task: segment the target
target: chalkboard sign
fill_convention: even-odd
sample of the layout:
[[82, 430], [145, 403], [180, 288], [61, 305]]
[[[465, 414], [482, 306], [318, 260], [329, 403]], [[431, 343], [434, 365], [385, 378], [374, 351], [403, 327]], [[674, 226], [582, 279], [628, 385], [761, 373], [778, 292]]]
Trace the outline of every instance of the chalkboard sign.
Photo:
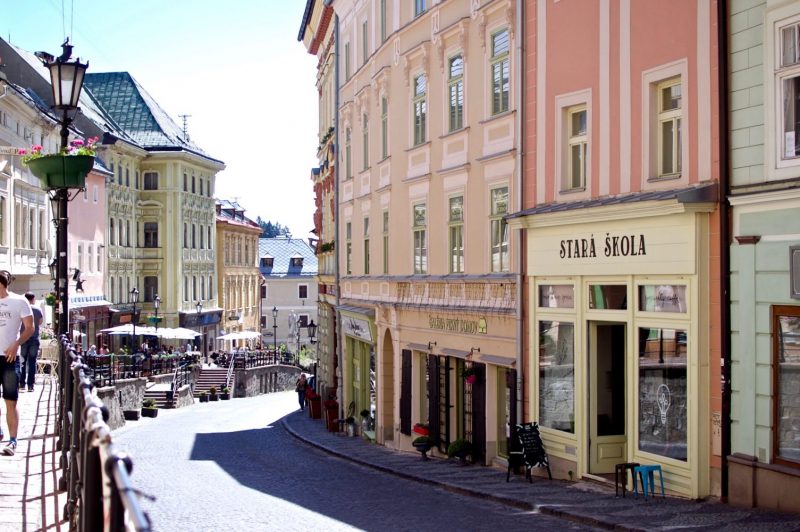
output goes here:
[[520, 449], [515, 453], [512, 452], [510, 458], [516, 458], [516, 460], [509, 460], [509, 472], [512, 466], [512, 462], [519, 462], [520, 457], [526, 469], [526, 477], [530, 480], [531, 470], [534, 467], [547, 468], [548, 476], [552, 481], [552, 476], [547, 455], [542, 442], [537, 422], [532, 423], [525, 423], [516, 425], [515, 429], [516, 435]]

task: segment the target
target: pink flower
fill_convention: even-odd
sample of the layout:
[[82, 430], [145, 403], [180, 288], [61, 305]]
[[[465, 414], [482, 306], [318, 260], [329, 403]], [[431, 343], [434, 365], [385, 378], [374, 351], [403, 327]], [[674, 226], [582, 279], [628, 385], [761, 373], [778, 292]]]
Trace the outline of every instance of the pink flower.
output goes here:
[[20, 149], [19, 151], [19, 155], [23, 155], [27, 154], [27, 150], [23, 149]]
[[78, 139], [74, 140], [70, 143], [70, 145], [76, 147], [80, 147], [84, 145], [84, 143], [82, 140]]
[[34, 145], [33, 147], [32, 145], [31, 151], [34, 153], [39, 153], [42, 151], [43, 147], [44, 146], [38, 145]]

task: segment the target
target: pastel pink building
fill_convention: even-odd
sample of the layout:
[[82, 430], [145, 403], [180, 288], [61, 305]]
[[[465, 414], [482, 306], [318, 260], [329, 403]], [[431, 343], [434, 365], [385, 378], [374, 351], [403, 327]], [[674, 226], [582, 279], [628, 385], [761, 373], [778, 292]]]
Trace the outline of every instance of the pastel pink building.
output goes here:
[[105, 281], [107, 270], [105, 240], [107, 221], [106, 180], [110, 173], [97, 166], [87, 177], [85, 190], [79, 193], [69, 204], [68, 210], [69, 216], [68, 232], [69, 296], [70, 326], [76, 341], [80, 339], [85, 348], [96, 343], [99, 330], [108, 326], [110, 302], [105, 298]]
[[721, 443], [719, 428], [720, 411], [719, 174], [719, 118], [717, 6], [714, 0], [544, 0], [525, 2], [523, 12], [525, 44], [522, 117], [523, 179], [523, 210], [509, 217], [510, 226], [522, 230], [525, 294], [524, 327], [525, 419], [539, 422], [554, 474], [566, 478], [609, 479], [617, 463], [634, 462], [661, 466], [667, 491], [694, 498], [719, 492]]

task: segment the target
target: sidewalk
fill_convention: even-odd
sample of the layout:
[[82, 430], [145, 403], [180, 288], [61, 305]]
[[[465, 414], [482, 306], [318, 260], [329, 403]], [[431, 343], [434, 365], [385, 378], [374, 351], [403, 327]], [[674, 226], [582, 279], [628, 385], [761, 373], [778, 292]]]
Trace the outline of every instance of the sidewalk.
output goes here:
[[539, 512], [600, 528], [620, 530], [662, 530], [678, 528], [698, 530], [767, 531], [772, 532], [800, 530], [800, 515], [734, 507], [716, 502], [700, 502], [674, 498], [652, 497], [646, 500], [641, 495], [637, 500], [630, 492], [626, 498], [615, 498], [614, 492], [598, 484], [541, 479], [537, 477], [529, 484], [522, 475], [513, 476], [507, 484], [505, 470], [490, 467], [460, 466], [453, 461], [436, 458], [426, 462], [421, 460], [419, 453], [395, 451], [379, 445], [371, 444], [360, 438], [350, 438], [326, 431], [323, 420], [311, 420], [305, 412], [297, 411], [285, 417], [283, 423], [288, 432], [297, 438], [336, 456], [398, 476], [436, 486], [465, 495], [491, 500], [520, 509]]
[[[14, 457], [0, 456], [0, 531], [30, 531], [39, 530], [68, 531], [68, 524], [61, 520], [67, 493], [55, 491], [61, 471], [58, 467], [60, 454], [55, 451], [57, 412], [57, 382], [48, 375], [38, 375], [34, 392], [20, 392], [18, 403], [19, 423], [18, 446]], [[2, 412], [0, 423], [5, 434], [4, 443], [9, 438], [4, 401], [0, 401]]]

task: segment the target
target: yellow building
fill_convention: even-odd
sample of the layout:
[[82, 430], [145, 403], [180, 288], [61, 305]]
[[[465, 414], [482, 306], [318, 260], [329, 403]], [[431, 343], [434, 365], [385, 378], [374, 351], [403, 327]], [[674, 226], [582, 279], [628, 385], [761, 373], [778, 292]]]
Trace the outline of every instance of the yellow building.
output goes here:
[[502, 217], [518, 208], [517, 77], [515, 2], [505, 1], [469, 2], [336, 1], [333, 5], [337, 18], [338, 80], [337, 171], [339, 290], [342, 407], [370, 411], [376, 429], [367, 434], [387, 446], [411, 450], [414, 423], [427, 423], [441, 453], [457, 438], [472, 442], [475, 461], [488, 464], [507, 453], [509, 425], [517, 420], [518, 315], [517, 252]]
[[[260, 289], [262, 278], [258, 266], [258, 249], [261, 230], [259, 225], [245, 216], [243, 208], [236, 203], [225, 200], [216, 200], [216, 249], [221, 250], [217, 255], [217, 284], [220, 288], [219, 298], [223, 312], [223, 320], [220, 326], [226, 334], [245, 331], [260, 331]], [[234, 340], [232, 345], [246, 345], [246, 340]], [[214, 348], [222, 348], [227, 346], [215, 345]]]

